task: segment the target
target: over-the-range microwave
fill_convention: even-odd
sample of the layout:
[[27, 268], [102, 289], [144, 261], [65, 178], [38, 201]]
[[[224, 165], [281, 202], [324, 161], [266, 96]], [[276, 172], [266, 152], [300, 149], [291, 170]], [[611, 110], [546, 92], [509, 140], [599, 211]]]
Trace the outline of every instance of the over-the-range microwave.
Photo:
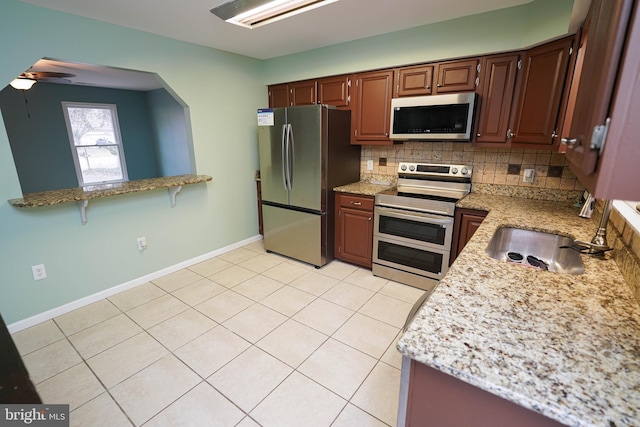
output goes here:
[[390, 138], [394, 140], [432, 140], [455, 141], [471, 141], [476, 97], [476, 93], [457, 93], [452, 94], [397, 98], [393, 98], [391, 103]]

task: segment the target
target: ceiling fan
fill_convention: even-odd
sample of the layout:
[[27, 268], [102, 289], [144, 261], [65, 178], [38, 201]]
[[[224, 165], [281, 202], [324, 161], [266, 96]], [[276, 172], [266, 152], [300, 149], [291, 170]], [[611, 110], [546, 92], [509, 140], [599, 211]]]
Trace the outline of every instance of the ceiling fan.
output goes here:
[[68, 79], [77, 75], [69, 73], [62, 72], [40, 71], [26, 71], [19, 76], [19, 78], [25, 78], [35, 80], [40, 82], [59, 83], [71, 83], [71, 80]]
[[68, 79], [75, 76], [75, 74], [62, 72], [42, 71], [25, 71], [9, 84], [16, 89], [23, 90], [29, 90], [36, 82], [55, 83], [69, 84], [72, 81]]

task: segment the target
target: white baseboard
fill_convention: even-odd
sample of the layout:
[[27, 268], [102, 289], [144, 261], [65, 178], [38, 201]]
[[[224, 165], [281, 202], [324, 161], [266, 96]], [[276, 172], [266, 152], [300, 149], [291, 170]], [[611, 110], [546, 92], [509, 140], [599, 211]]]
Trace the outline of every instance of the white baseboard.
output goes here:
[[67, 313], [129, 289], [204, 261], [257, 241], [262, 240], [262, 236], [258, 235], [185, 261], [121, 284], [52, 309], [13, 323], [7, 326], [10, 333], [14, 333]]

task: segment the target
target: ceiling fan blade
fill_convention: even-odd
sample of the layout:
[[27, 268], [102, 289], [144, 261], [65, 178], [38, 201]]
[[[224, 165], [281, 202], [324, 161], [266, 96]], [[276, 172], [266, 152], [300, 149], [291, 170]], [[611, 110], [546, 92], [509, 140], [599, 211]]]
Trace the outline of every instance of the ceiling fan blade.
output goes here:
[[52, 81], [51, 79], [66, 79], [71, 77], [75, 77], [75, 74], [59, 72], [55, 72], [41, 71], [43, 72], [35, 71], [29, 71], [22, 73], [21, 77], [27, 78], [40, 81], [45, 81], [48, 79]]

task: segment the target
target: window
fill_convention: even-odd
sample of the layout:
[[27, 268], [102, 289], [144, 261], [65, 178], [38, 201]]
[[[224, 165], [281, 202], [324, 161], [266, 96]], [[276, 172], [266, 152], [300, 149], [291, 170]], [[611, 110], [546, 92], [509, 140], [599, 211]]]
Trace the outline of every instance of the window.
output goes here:
[[116, 104], [99, 104], [62, 102], [62, 104], [78, 180], [80, 186], [105, 183], [119, 182], [128, 180], [117, 115]]
[[613, 202], [613, 207], [624, 217], [626, 221], [636, 232], [640, 234], [640, 208], [637, 207], [640, 206], [640, 202], [615, 200]]

